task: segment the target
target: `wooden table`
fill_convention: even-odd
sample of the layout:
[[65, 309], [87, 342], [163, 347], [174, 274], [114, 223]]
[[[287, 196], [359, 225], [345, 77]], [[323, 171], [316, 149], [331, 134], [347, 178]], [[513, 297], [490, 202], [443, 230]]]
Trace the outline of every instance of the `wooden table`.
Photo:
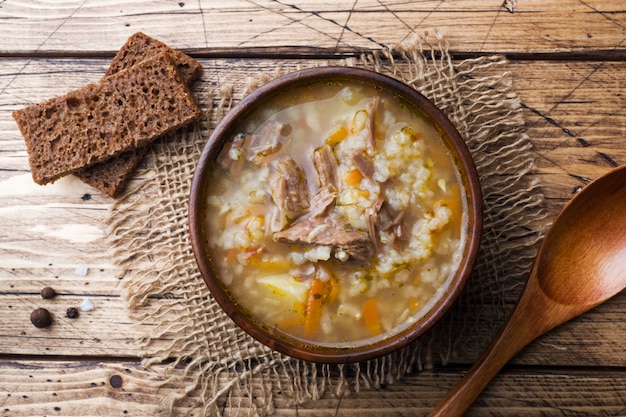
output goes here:
[[[10, 113], [16, 109], [69, 91], [102, 77], [113, 54], [133, 32], [142, 31], [198, 58], [206, 69], [205, 78], [216, 83], [233, 81], [234, 72], [264, 70], [315, 58], [336, 59], [362, 51], [395, 45], [413, 34], [444, 30], [455, 60], [497, 53], [506, 55], [516, 91], [520, 95], [544, 193], [546, 214], [553, 217], [581, 186], [613, 167], [626, 163], [626, 4], [622, 1], [572, 0], [540, 1], [465, 0], [459, 1], [340, 0], [328, 1], [230, 0], [195, 2], [70, 0], [62, 2], [0, 0], [0, 300], [0, 416], [157, 416], [161, 394], [152, 388], [138, 356], [140, 332], [129, 321], [121, 295], [119, 272], [106, 255], [103, 221], [112, 201], [75, 179], [40, 188], [31, 181], [24, 143]], [[473, 416], [626, 416], [626, 294], [621, 294], [605, 304], [539, 339], [516, 357], [488, 387], [467, 414]], [[275, 393], [276, 416], [316, 415], [425, 416], [476, 358], [472, 356], [408, 376], [396, 384], [339, 399], [329, 395], [296, 407]], [[90, 296], [98, 308], [78, 321], [65, 320], [45, 331], [38, 330], [29, 323], [29, 312], [43, 304], [38, 291], [49, 284], [61, 292], [49, 305], [60, 310]], [[75, 275], [75, 268], [84, 264], [90, 267], [88, 276]], [[193, 407], [193, 398], [181, 402], [179, 411]], [[124, 376], [120, 387], [113, 375]]]

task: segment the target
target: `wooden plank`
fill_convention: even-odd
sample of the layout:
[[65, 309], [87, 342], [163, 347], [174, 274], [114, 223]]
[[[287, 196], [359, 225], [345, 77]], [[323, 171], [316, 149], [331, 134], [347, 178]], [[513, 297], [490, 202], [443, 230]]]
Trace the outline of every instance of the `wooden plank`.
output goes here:
[[[626, 366], [626, 353], [623, 348], [626, 338], [626, 293], [623, 293], [579, 317], [560, 326], [536, 340], [512, 359], [511, 364], [539, 366], [543, 364], [550, 364], [556, 366]], [[495, 336], [496, 332], [502, 325], [505, 317], [494, 318], [487, 316], [478, 321], [474, 329], [458, 328], [457, 339], [461, 341], [450, 361], [461, 365], [472, 363], [478, 355]], [[512, 309], [512, 305], [506, 308], [507, 313]]]
[[[120, 294], [123, 281], [107, 253], [104, 221], [111, 201], [75, 179], [65, 179], [46, 187], [36, 186], [31, 180], [23, 141], [11, 116], [11, 110], [63, 93], [100, 78], [108, 67], [108, 59], [15, 59], [5, 60], [0, 68], [0, 168], [0, 219], [6, 232], [0, 234], [0, 295], [3, 301], [1, 311], [8, 320], [3, 320], [0, 352], [28, 354], [134, 356], [138, 354], [137, 340], [141, 334], [128, 320]], [[611, 168], [611, 161], [626, 163], [626, 119], [620, 81], [626, 71], [626, 62], [595, 63], [551, 61], [523, 62], [513, 61], [508, 66], [524, 107], [530, 137], [533, 142], [538, 161], [538, 177], [542, 183], [547, 197], [545, 210], [555, 216], [577, 188]], [[622, 350], [625, 318], [624, 296], [547, 336], [518, 358], [519, 363], [597, 364], [608, 365], [626, 363], [626, 355]], [[272, 74], [278, 66], [286, 70], [313, 61], [281, 60], [202, 59], [205, 70], [202, 80], [193, 88], [204, 101], [208, 87], [218, 89], [233, 83], [240, 89], [252, 75], [262, 71]], [[44, 285], [52, 285], [63, 295], [53, 302], [61, 309], [78, 302], [85, 296], [94, 297], [98, 304], [96, 312], [88, 315], [90, 322], [67, 322], [46, 332], [39, 332], [27, 322], [30, 311], [42, 301], [37, 294]], [[465, 350], [453, 360], [461, 364], [471, 362], [476, 351], [488, 341], [503, 318], [499, 307], [500, 315], [481, 322], [468, 334], [475, 349]], [[87, 277], [75, 276], [74, 269], [83, 264], [91, 267]], [[514, 303], [516, 293], [512, 291], [506, 303]], [[30, 343], [23, 343], [22, 331], [26, 331]]]
[[[80, 356], [120, 357], [128, 356], [138, 357], [140, 350], [139, 343], [146, 329], [141, 329], [133, 324], [125, 313], [126, 306], [120, 297], [110, 297], [89, 293], [85, 290], [80, 293], [61, 294], [53, 299], [43, 300], [39, 294], [9, 293], [4, 291], [0, 296], [0, 316], [11, 319], [3, 319], [0, 329], [0, 354], [51, 355], [71, 357]], [[30, 315], [33, 310], [40, 307], [45, 308], [51, 313], [53, 320], [51, 327], [41, 329], [37, 328], [30, 323]], [[94, 311], [79, 311], [79, 316], [73, 319], [66, 317], [66, 310], [70, 307], [78, 308], [86, 297], [96, 306]]]
[[[151, 332], [151, 322], [139, 325], [128, 318], [124, 301], [118, 296], [107, 296], [84, 291], [80, 292], [65, 292], [51, 300], [44, 300], [37, 294], [0, 292], [0, 317], [8, 317], [0, 328], [0, 354], [79, 356], [118, 357], [139, 357], [141, 352], [141, 337]], [[605, 304], [572, 321], [561, 326], [539, 339], [516, 357], [511, 363], [523, 365], [538, 365], [545, 363], [561, 366], [626, 366], [626, 353], [623, 348], [626, 337], [626, 294], [621, 294]], [[446, 332], [456, 335], [459, 342], [449, 360], [451, 364], [466, 365], [473, 362], [499, 329], [505, 317], [484, 315], [478, 318], [469, 318], [468, 322], [476, 324], [468, 327], [461, 323], [453, 323]], [[37, 329], [29, 321], [30, 313], [37, 307], [47, 308], [53, 316], [53, 325], [46, 329]], [[64, 316], [68, 307], [78, 307], [84, 298], [89, 298], [97, 308], [91, 312], [82, 312], [78, 319], [70, 319]], [[166, 346], [172, 342], [167, 339], [154, 340], [153, 347]], [[152, 300], [153, 303], [171, 303], [177, 300]], [[493, 311], [502, 313], [504, 307], [500, 306]], [[506, 305], [506, 311], [510, 311], [513, 305]], [[100, 287], [107, 285], [103, 282]]]
[[[514, 85], [526, 109], [528, 132], [535, 147], [538, 169], [548, 203], [550, 216], [554, 217], [565, 203], [586, 184], [612, 168], [626, 163], [626, 119], [622, 110], [626, 105], [626, 99], [623, 93], [623, 75], [626, 68], [622, 63], [598, 62], [581, 62], [575, 63], [546, 61], [530, 64], [512, 62], [513, 67], [522, 70], [514, 75]], [[543, 87], [542, 93], [536, 90]]]
[[576, 53], [587, 55], [623, 56], [626, 27], [626, 19], [621, 2], [564, 0], [555, 1], [529, 0], [519, 2], [513, 14], [499, 1], [483, 0], [427, 1], [416, 2], [363, 0], [301, 1], [293, 4], [269, 0], [232, 0], [216, 2], [160, 2], [138, 0], [121, 3], [95, 0], [91, 1], [44, 2], [29, 0], [3, 2], [0, 12], [0, 19], [3, 23], [3, 35], [0, 39], [0, 53], [70, 53], [75, 52], [113, 54], [133, 32], [142, 31], [159, 38], [177, 48], [199, 52], [209, 52], [284, 47], [340, 51], [396, 45], [411, 37], [439, 31], [445, 32], [452, 50], [473, 53], [491, 51], [521, 53]]
[[[87, 361], [65, 362], [22, 359], [0, 360], [0, 413], [16, 417], [40, 415], [60, 415], [67, 416], [104, 415], [111, 416], [166, 415], [161, 399], [175, 389], [169, 384], [157, 391], [153, 375], [135, 362], [118, 362]], [[623, 400], [626, 396], [626, 377], [623, 369], [595, 370], [552, 369], [545, 371], [512, 368], [506, 370], [495, 378], [466, 415], [475, 417], [490, 416], [555, 415], [624, 415], [626, 408]], [[320, 398], [296, 405], [288, 389], [279, 390], [276, 386], [272, 391], [273, 416], [384, 416], [426, 415], [462, 375], [462, 371], [445, 372], [425, 372], [409, 376], [393, 384], [377, 389], [352, 390], [343, 396], [338, 396], [329, 388]], [[247, 415], [252, 400], [241, 392], [234, 392], [230, 400], [221, 399], [218, 405], [224, 416]], [[202, 404], [197, 392], [192, 392], [190, 396], [176, 405], [176, 415], [195, 415]], [[282, 378], [282, 387], [288, 387], [290, 382]]]

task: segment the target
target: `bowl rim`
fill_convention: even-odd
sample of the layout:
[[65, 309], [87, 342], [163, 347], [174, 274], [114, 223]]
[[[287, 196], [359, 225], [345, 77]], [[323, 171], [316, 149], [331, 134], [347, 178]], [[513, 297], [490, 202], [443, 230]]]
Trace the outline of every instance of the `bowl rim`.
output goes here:
[[[438, 107], [416, 90], [395, 78], [373, 71], [359, 68], [338, 66], [325, 66], [294, 71], [271, 80], [245, 97], [223, 117], [211, 134], [200, 155], [193, 177], [190, 191], [188, 213], [189, 230], [192, 248], [198, 269], [211, 294], [223, 310], [238, 326], [255, 339], [270, 348], [294, 358], [316, 363], [349, 363], [373, 359], [400, 349], [424, 334], [447, 313], [467, 284], [480, 247], [483, 223], [482, 211], [483, 201], [479, 178], [472, 156], [465, 142], [452, 123]], [[399, 332], [374, 343], [352, 347], [336, 347], [320, 346], [266, 332], [262, 325], [249, 318], [229, 295], [214, 272], [209, 259], [204, 230], [204, 217], [205, 192], [207, 177], [217, 156], [233, 134], [233, 123], [254, 111], [258, 101], [270, 99], [285, 88], [296, 87], [330, 79], [356, 80], [376, 85], [399, 96], [423, 113], [440, 131], [460, 173], [467, 201], [467, 239], [461, 263], [443, 295], [418, 321]]]

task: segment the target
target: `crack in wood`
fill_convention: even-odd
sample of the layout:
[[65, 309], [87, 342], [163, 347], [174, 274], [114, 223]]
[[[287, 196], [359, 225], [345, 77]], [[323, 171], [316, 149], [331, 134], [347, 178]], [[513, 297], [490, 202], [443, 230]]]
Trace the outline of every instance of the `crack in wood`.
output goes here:
[[[365, 35], [352, 29], [351, 27], [346, 24], [342, 25], [333, 19], [327, 18], [322, 16], [322, 12], [317, 11], [313, 10], [307, 10], [300, 7], [295, 4], [291, 4], [282, 2], [278, 0], [273, 0], [273, 2], [290, 8], [299, 12], [303, 13], [307, 13], [327, 22], [337, 26], [342, 29], [342, 34], [347, 31], [359, 37], [379, 46], [379, 47], [386, 48], [388, 47], [384, 44], [379, 42], [370, 36]], [[324, 32], [319, 32], [329, 36], [332, 40], [332, 37]], [[354, 5], [350, 11], [351, 12], [353, 11]], [[265, 8], [267, 10], [274, 12], [272, 10]], [[287, 17], [279, 13], [277, 13], [284, 17]]]
[[411, 32], [405, 35], [401, 42], [404, 42], [412, 33], [416, 33], [416, 29], [421, 26], [426, 20], [430, 18], [431, 15], [437, 11], [444, 2], [444, 0], [442, 0], [431, 10], [427, 12], [426, 16], [419, 21], [411, 30]]
[[610, 166], [614, 167], [618, 167], [620, 164], [607, 154], [603, 152], [599, 152], [599, 150], [597, 153], [600, 157], [603, 160], [607, 162]]
[[597, 7], [594, 7], [583, 0], [579, 0], [579, 3], [584, 6], [588, 8], [594, 13], [596, 13], [602, 16], [608, 21], [609, 21], [617, 26], [622, 29], [626, 29], [626, 27], [620, 22], [612, 18], [608, 13], [600, 11]]
[[[571, 138], [575, 138], [577, 142], [584, 148], [590, 147], [591, 145], [585, 138], [581, 137], [577, 134], [571, 130], [563, 126], [556, 120], [544, 114], [538, 110], [530, 107], [524, 103], [521, 103], [522, 107], [528, 110], [537, 115], [550, 124], [560, 129], [564, 133]], [[618, 162], [609, 155], [603, 152], [595, 151], [601, 160], [605, 161], [608, 165], [612, 167], [616, 167], [620, 165]], [[578, 179], [575, 175], [569, 174], [569, 175], [574, 177]]]
[[521, 103], [521, 106], [535, 114], [550, 124], [558, 128], [569, 137], [585, 140], [582, 138], [578, 138], [577, 134], [571, 130], [565, 127], [561, 126], [561, 124], [553, 118], [548, 116], [548, 115], [543, 113], [537, 109], [531, 107], [524, 103]]
[[[289, 26], [295, 23], [303, 26], [314, 31], [319, 34], [338, 42], [339, 40], [328, 33], [319, 30], [305, 23], [303, 18], [296, 19], [280, 12], [251, 0], [246, 0], [247, 2], [267, 11], [280, 16], [289, 20], [288, 24], [272, 28], [264, 32], [258, 33], [244, 42], [240, 42], [237, 46], [241, 46], [253, 40], [261, 37], [261, 36]], [[301, 9], [294, 5], [284, 4], [277, 0], [273, 0], [273, 2], [281, 5], [295, 9], [297, 11], [304, 13], [309, 13], [309, 15], [315, 15], [314, 13]], [[321, 16], [317, 15], [315, 16], [319, 17]]]
[[[413, 28], [399, 16], [397, 12], [393, 10], [386, 5], [380, 0], [378, 0], [378, 4], [385, 10], [392, 15], [410, 31], [410, 33], [415, 33]], [[441, 3], [440, 1], [439, 6]], [[356, 0], [355, 3], [356, 5]]]
[[573, 178], [586, 185], [592, 181], [590, 178], [574, 174], [570, 173], [568, 173], [569, 176]]
[[[86, 4], [88, 0], [83, 0], [82, 4], [79, 4], [77, 8], [72, 11], [70, 15], [63, 19], [59, 25], [52, 30], [46, 38], [37, 47], [35, 51], [36, 52], [40, 51], [44, 46], [52, 37], [56, 33]], [[0, 92], [0, 95], [4, 94], [8, 88], [12, 85], [15, 80], [27, 67], [30, 63], [30, 61], [26, 61], [21, 69], [17, 71], [13, 78], [8, 82]]]
[[204, 11], [202, 7], [202, 1], [198, 0], [198, 9], [199, 9], [202, 20], [202, 25], [205, 43], [205, 47], [209, 47], [208, 33], [205, 20], [205, 16]]
[[339, 35], [337, 42], [335, 45], [335, 50], [339, 49], [339, 46], [342, 41], [344, 34], [349, 23], [356, 6], [358, 0], [354, 0], [354, 1], [348, 13], [348, 15]]
[[480, 50], [481, 51], [483, 51], [488, 40], [494, 28], [499, 17], [501, 12], [501, 11], [500, 7], [498, 9], [495, 16], [493, 20], [489, 26], [489, 28], [481, 45]]

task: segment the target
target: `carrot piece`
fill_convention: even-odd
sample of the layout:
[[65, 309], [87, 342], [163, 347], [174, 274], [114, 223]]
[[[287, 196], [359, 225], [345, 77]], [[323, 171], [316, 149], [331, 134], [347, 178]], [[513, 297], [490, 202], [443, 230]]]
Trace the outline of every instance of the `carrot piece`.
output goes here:
[[372, 335], [376, 335], [381, 334], [382, 330], [377, 308], [377, 303], [376, 299], [367, 299], [363, 304], [362, 310], [364, 322], [368, 330]]
[[347, 185], [354, 186], [358, 185], [361, 181], [363, 178], [363, 176], [359, 170], [355, 168], [345, 174], [344, 179]]
[[304, 334], [308, 337], [314, 336], [318, 331], [321, 318], [322, 306], [322, 301], [324, 289], [324, 285], [322, 281], [316, 278], [317, 279], [312, 280], [309, 288], [309, 292], [306, 303], [305, 319], [304, 324]]
[[348, 134], [348, 132], [346, 128], [342, 126], [340, 126], [332, 132], [326, 140], [326, 143], [332, 146], [340, 142], [346, 138]]
[[230, 263], [235, 262], [237, 261], [237, 257], [240, 251], [237, 249], [231, 248], [233, 249], [229, 249], [226, 255], [226, 260]]

